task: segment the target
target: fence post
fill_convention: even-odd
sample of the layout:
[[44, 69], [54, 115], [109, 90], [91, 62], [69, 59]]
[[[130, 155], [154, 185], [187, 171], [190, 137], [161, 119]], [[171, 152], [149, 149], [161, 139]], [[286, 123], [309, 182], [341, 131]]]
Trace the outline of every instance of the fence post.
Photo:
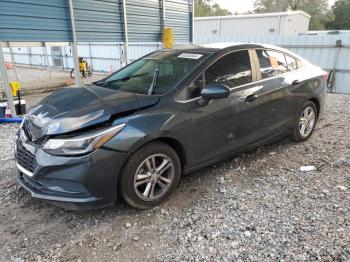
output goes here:
[[44, 53], [45, 61], [45, 62], [47, 66], [47, 68], [49, 72], [49, 77], [53, 76], [52, 75], [52, 68], [49, 62], [49, 59], [47, 49], [45, 42], [42, 42], [42, 49]]
[[8, 103], [11, 113], [12, 117], [17, 117], [12, 95], [10, 87], [7, 73], [5, 65], [5, 61], [3, 52], [2, 48], [2, 44], [0, 41], [0, 69], [3, 80], [3, 84], [7, 99]]
[[[190, 41], [193, 45], [194, 41], [194, 15], [195, 5], [194, 0], [189, 0], [190, 6]], [[221, 30], [221, 23], [220, 25], [220, 32]]]
[[77, 44], [76, 31], [74, 13], [73, 4], [72, 0], [69, 0], [70, 17], [72, 30], [72, 39], [73, 37], [72, 46], [72, 51], [74, 66], [75, 75], [76, 85], [81, 85], [80, 71], [79, 66], [78, 52], [77, 48]]
[[90, 61], [90, 65], [93, 72], [93, 66], [94, 68], [93, 64], [92, 51], [91, 47], [91, 43], [89, 41], [88, 44], [89, 51]]
[[165, 4], [165, 0], [161, 0], [162, 14], [162, 20], [163, 30], [166, 26], [166, 11]]
[[122, 45], [119, 41], [118, 45], [119, 51], [119, 58], [120, 68], [124, 67], [123, 66], [123, 52]]
[[11, 48], [9, 41], [7, 44], [9, 48], [10, 53], [13, 66], [14, 73], [15, 75], [16, 81], [19, 81], [19, 77], [17, 72], [17, 68], [14, 55], [12, 47]]
[[127, 65], [129, 63], [128, 50], [128, 34], [127, 19], [126, 2], [126, 0], [122, 0], [123, 9], [124, 33], [124, 49], [125, 61]]
[[27, 51], [28, 49], [29, 60], [29, 64], [32, 65], [32, 56], [31, 47], [28, 47]]
[[336, 77], [337, 65], [339, 57], [340, 52], [342, 45], [342, 40], [337, 40], [336, 43], [336, 51], [334, 59], [333, 68], [332, 70], [334, 75], [333, 78], [334, 76], [334, 83], [332, 88], [332, 92], [336, 93]]

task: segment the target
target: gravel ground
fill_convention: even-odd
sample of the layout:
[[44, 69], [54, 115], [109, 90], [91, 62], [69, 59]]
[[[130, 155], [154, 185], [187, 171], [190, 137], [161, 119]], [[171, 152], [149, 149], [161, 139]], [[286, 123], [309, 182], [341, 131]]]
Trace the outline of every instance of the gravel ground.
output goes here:
[[[121, 205], [99, 210], [84, 212], [69, 212], [32, 199], [16, 183], [12, 148], [16, 125], [0, 125], [0, 221], [1, 242], [0, 247], [0, 261], [24, 260], [33, 261], [47, 260], [66, 261], [241, 261], [350, 261], [350, 96], [340, 95], [328, 95], [326, 112], [323, 120], [319, 122], [315, 132], [309, 141], [297, 144], [285, 138], [272, 144], [248, 152], [192, 174], [183, 177], [177, 190], [165, 204], [148, 211], [135, 211]], [[316, 167], [316, 171], [300, 172], [300, 166], [311, 165]]]

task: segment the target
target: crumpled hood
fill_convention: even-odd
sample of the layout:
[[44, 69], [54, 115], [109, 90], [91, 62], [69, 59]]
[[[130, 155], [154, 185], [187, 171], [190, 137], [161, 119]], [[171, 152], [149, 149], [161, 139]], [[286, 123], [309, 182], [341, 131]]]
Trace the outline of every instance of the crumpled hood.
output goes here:
[[114, 115], [148, 107], [155, 105], [159, 100], [159, 96], [152, 96], [128, 93], [123, 92], [93, 85], [84, 85], [77, 87], [68, 87], [60, 90], [43, 99], [35, 106], [31, 109], [26, 118], [24, 124], [33, 141], [37, 140], [44, 136], [62, 134], [84, 128], [93, 125], [107, 121]]

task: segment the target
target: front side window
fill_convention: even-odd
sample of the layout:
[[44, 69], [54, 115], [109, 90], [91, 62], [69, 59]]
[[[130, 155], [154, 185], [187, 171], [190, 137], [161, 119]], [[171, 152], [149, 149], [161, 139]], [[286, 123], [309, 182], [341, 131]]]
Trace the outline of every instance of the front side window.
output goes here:
[[198, 78], [186, 87], [183, 94], [181, 95], [186, 99], [192, 99], [200, 96], [201, 92], [205, 85], [205, 75], [203, 74], [201, 74]]
[[182, 80], [198, 65], [207, 57], [207, 53], [189, 52], [184, 52], [177, 50], [173, 50], [169, 51], [159, 51], [151, 54], [127, 66], [108, 77], [100, 81], [95, 82], [94, 84], [108, 88], [125, 92], [131, 93], [151, 95], [156, 94], [163, 94], [169, 90]]
[[259, 61], [262, 78], [263, 79], [264, 79], [280, 75], [287, 72], [288, 70], [287, 63], [284, 54], [273, 50], [258, 49], [256, 51], [258, 58]]
[[237, 51], [224, 56], [217, 61], [211, 66], [193, 82], [185, 88], [180, 97], [184, 99], [192, 99], [200, 96], [201, 90], [204, 88], [205, 84], [216, 83], [227, 85], [230, 89], [242, 85], [247, 84], [252, 82], [252, 73], [250, 60], [248, 50], [242, 51]]
[[217, 83], [226, 85], [231, 88], [250, 83], [252, 82], [252, 72], [248, 49], [241, 51], [237, 51], [226, 55], [213, 64], [210, 68], [206, 70], [205, 75], [205, 80], [206, 84], [213, 83]]

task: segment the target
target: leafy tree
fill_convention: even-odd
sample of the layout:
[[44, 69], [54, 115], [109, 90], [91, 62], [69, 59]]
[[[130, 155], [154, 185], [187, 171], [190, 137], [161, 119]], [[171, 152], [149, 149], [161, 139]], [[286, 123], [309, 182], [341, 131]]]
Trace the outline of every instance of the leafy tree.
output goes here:
[[226, 9], [221, 8], [219, 4], [215, 3], [212, 6], [213, 12], [215, 16], [224, 16], [231, 15], [231, 12]]
[[350, 0], [339, 0], [335, 2], [335, 3], [332, 7], [330, 12], [333, 17], [333, 20], [329, 21], [326, 22], [327, 28], [327, 29], [344, 30], [349, 30], [350, 28]]
[[222, 16], [231, 15], [231, 13], [226, 9], [221, 8], [219, 4], [216, 3], [211, 0], [195, 0], [195, 8], [194, 13], [196, 17], [207, 16]]
[[319, 30], [325, 28], [325, 22], [328, 12], [328, 0], [255, 0], [255, 12], [259, 13], [272, 12], [286, 11], [291, 10], [301, 10], [311, 15], [310, 28], [312, 30]]
[[253, 10], [257, 13], [262, 13], [277, 12], [286, 11], [288, 8], [288, 1], [286, 0], [256, 0], [254, 4], [255, 10]]

